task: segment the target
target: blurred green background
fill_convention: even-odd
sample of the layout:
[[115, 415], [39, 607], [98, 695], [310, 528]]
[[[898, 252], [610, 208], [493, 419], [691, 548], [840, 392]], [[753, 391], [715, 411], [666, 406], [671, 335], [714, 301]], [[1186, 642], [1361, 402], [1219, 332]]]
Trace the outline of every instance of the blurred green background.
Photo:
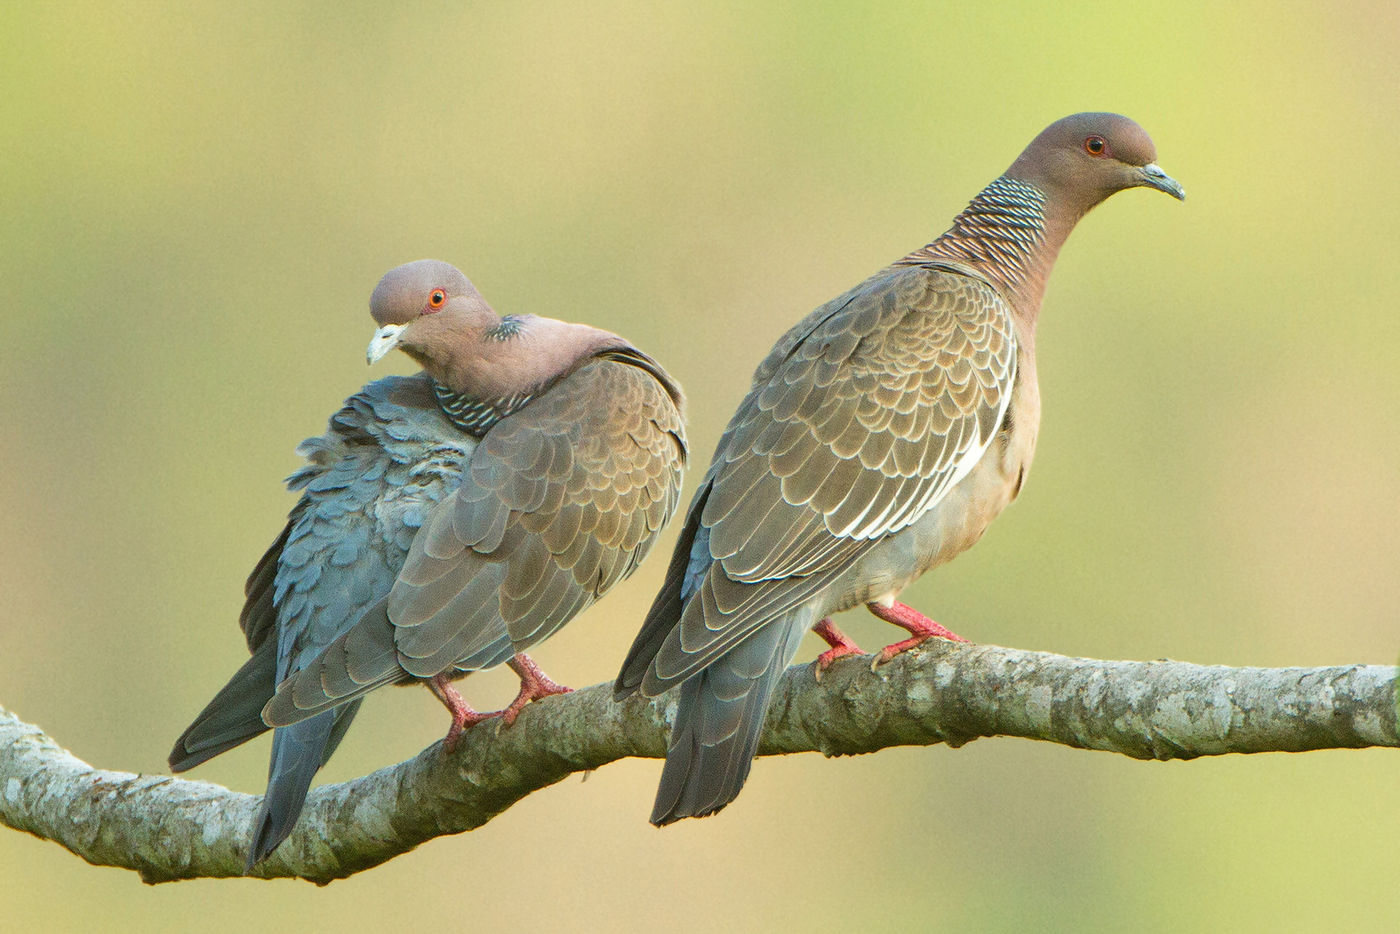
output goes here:
[[[1088, 217], [1063, 253], [1040, 320], [1043, 433], [1028, 490], [976, 549], [912, 587], [907, 599], [973, 639], [1071, 654], [1260, 665], [1394, 662], [1400, 647], [1395, 601], [1400, 544], [1400, 209], [1400, 5], [1379, 0], [1341, 4], [704, 4], [244, 4], [219, 6], [6, 4], [0, 12], [0, 430], [3, 434], [0, 701], [99, 767], [161, 773], [172, 740], [245, 656], [236, 624], [243, 580], [294, 502], [278, 482], [298, 464], [292, 449], [365, 380], [412, 364], [364, 369], [368, 293], [387, 267], [429, 255], [458, 263], [502, 312], [537, 312], [613, 328], [658, 355], [688, 389], [697, 476], [765, 348], [801, 315], [932, 236], [1048, 122], [1079, 109], [1116, 109], [1143, 123], [1190, 200], [1129, 191]], [[442, 840], [326, 890], [290, 882], [206, 881], [153, 888], [19, 833], [0, 831], [0, 929], [66, 931], [545, 927], [626, 931], [943, 928], [961, 930], [1395, 929], [1400, 923], [1400, 759], [1386, 751], [1257, 756], [1161, 765], [1019, 741], [986, 740], [962, 749], [899, 749], [850, 760], [760, 759], [744, 796], [721, 817], [656, 831], [645, 823], [660, 763], [629, 760], [532, 796], [479, 832]], [[665, 565], [658, 559], [536, 654], [553, 677], [578, 686], [612, 677]], [[446, 718], [425, 690], [375, 694], [324, 777], [339, 781], [409, 756], [442, 735]], [[217, 759], [194, 776], [261, 792], [266, 740]], [[496, 672], [468, 685], [479, 706], [506, 701], [513, 681]], [[856, 612], [841, 621], [870, 650], [896, 634]]]

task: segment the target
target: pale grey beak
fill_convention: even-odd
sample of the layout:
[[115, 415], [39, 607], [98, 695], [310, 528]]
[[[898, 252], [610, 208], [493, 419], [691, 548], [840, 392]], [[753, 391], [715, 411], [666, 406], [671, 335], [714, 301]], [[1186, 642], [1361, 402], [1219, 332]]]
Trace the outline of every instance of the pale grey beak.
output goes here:
[[402, 324], [388, 324], [376, 330], [368, 346], [366, 355], [368, 364], [374, 364], [398, 345], [400, 341], [402, 331], [408, 325]]
[[1143, 185], [1162, 191], [1182, 201], [1186, 200], [1185, 191], [1183, 186], [1164, 172], [1156, 163], [1150, 163], [1141, 167], [1140, 171]]

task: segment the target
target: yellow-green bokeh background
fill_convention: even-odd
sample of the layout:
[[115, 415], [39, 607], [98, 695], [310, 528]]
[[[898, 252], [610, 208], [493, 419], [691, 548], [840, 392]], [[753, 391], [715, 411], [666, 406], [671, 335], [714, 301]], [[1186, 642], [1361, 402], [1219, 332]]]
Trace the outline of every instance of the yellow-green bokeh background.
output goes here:
[[[6, 5], [0, 13], [0, 429], [2, 433], [0, 701], [100, 767], [161, 773], [171, 741], [244, 657], [236, 622], [243, 579], [293, 502], [278, 483], [297, 463], [291, 449], [366, 379], [367, 294], [385, 268], [426, 255], [458, 262], [499, 309], [578, 319], [619, 331], [658, 356], [688, 388], [697, 474], [763, 351], [796, 318], [932, 235], [1048, 121], [1080, 109], [1118, 109], [1145, 124], [1190, 201], [1130, 191], [1090, 215], [1062, 254], [1039, 331], [1044, 419], [1036, 467], [1024, 495], [975, 550], [911, 588], [909, 600], [974, 639], [1072, 654], [1266, 665], [1395, 661], [1400, 550], [1400, 6], [1375, 0], [1332, 5], [1210, 4], [477, 4]], [[54, 845], [0, 830], [0, 929], [66, 931], [503, 929], [520, 923], [570, 930], [987, 930], [1394, 929], [1400, 925], [1400, 758], [1385, 750], [1155, 764], [1019, 741], [988, 740], [960, 749], [900, 749], [851, 760], [761, 759], [742, 798], [719, 818], [656, 831], [645, 823], [659, 764], [629, 760], [532, 796], [478, 832], [443, 840], [326, 890], [291, 882], [205, 881], [146, 889], [131, 873], [90, 867]], [[584, 685], [612, 676], [665, 563], [659, 558], [536, 655], [555, 678]], [[371, 698], [325, 777], [341, 780], [407, 757], [441, 735], [445, 718], [426, 691], [385, 691]], [[195, 776], [257, 793], [266, 775], [265, 739], [210, 763]], [[508, 698], [511, 679], [496, 672], [469, 685], [482, 706]], [[892, 633], [853, 613], [848, 628], [870, 648]]]

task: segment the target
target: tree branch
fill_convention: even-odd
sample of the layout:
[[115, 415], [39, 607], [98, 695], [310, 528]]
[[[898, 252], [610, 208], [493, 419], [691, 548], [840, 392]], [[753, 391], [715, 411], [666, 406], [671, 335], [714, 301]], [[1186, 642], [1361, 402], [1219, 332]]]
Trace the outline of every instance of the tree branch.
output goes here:
[[[1082, 659], [982, 645], [959, 645], [934, 641], [871, 673], [867, 661], [842, 660], [817, 683], [810, 665], [790, 669], [775, 693], [759, 755], [819, 751], [829, 756], [865, 753], [896, 745], [962, 744], [983, 736], [1017, 736], [1148, 759], [1187, 759], [1205, 755], [1400, 745], [1396, 707], [1397, 669], [1390, 666], [1264, 669]], [[497, 731], [489, 724], [470, 730], [452, 756], [436, 743], [412, 759], [356, 780], [314, 789], [296, 831], [254, 874], [264, 877], [299, 877], [321, 884], [370, 868], [437, 836], [476, 829], [537, 789], [628, 756], [661, 757], [665, 750], [671, 699], [612, 702], [610, 683], [531, 704], [512, 728]], [[241, 875], [248, 831], [259, 798], [202, 782], [93, 769], [0, 706], [0, 823], [58, 843], [92, 863], [136, 870], [148, 882]]]

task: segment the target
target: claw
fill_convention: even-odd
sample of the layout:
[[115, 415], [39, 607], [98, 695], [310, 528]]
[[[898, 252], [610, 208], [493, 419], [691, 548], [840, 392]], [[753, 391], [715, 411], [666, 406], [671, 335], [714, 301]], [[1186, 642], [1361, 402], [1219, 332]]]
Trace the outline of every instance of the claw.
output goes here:
[[844, 656], [864, 654], [860, 647], [851, 640], [827, 617], [812, 627], [812, 631], [828, 643], [830, 648], [819, 655], [815, 661], [813, 672], [815, 680], [820, 682], [823, 674], [837, 659]]
[[518, 653], [507, 663], [521, 680], [520, 689], [515, 699], [500, 714], [503, 727], [510, 727], [527, 704], [544, 697], [572, 692], [572, 688], [554, 683], [526, 654]]
[[428, 687], [448, 710], [452, 717], [452, 722], [444, 739], [444, 746], [447, 753], [454, 752], [464, 730], [485, 720], [498, 716], [500, 712], [480, 713], [471, 708], [457, 690], [451, 685], [448, 674], [443, 672], [428, 681]]
[[969, 641], [906, 605], [896, 602], [888, 606], [873, 602], [867, 604], [867, 608], [880, 619], [908, 630], [911, 634], [911, 638], [885, 646], [875, 657], [871, 664], [872, 673], [895, 656], [934, 637], [965, 643]]

